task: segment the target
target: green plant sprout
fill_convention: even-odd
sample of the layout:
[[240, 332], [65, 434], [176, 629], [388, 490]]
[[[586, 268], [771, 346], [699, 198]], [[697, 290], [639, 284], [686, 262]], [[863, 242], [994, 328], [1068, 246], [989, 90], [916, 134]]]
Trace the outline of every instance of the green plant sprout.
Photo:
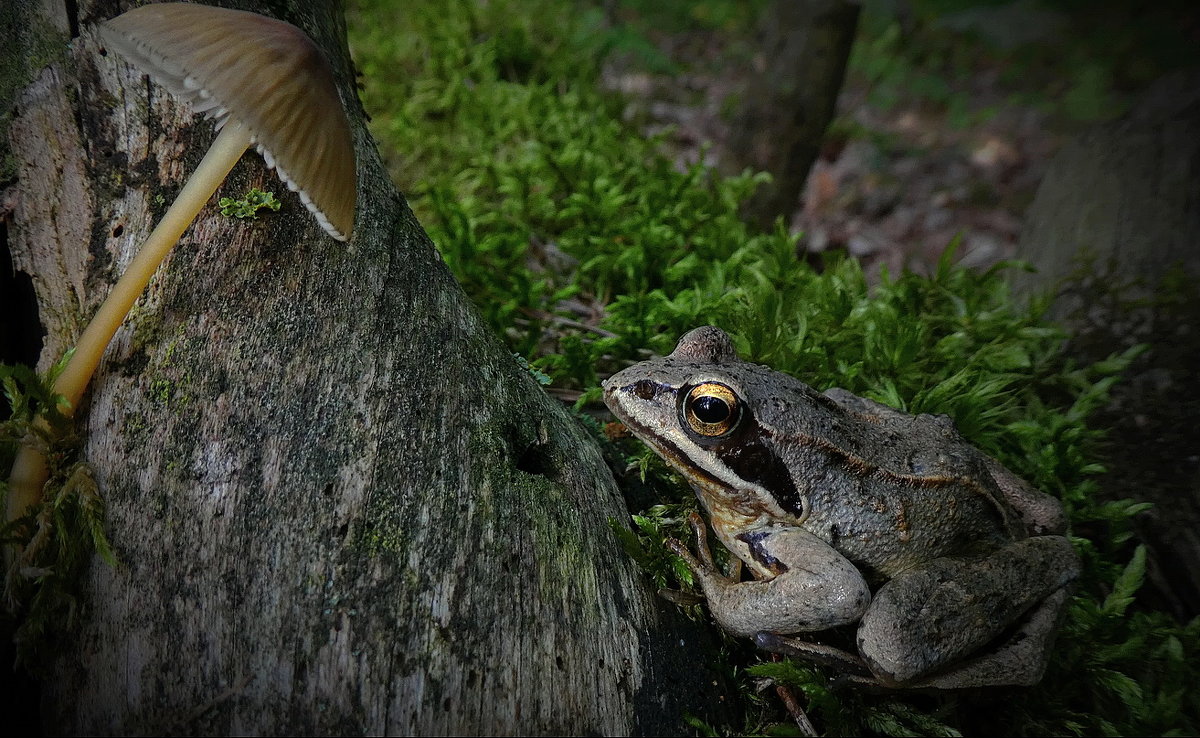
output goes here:
[[518, 354], [513, 355], [518, 364], [532, 376], [539, 385], [548, 386], [553, 383], [552, 378], [547, 374], [536, 367], [531, 365], [526, 358]]
[[281, 204], [272, 192], [265, 192], [256, 188], [251, 188], [242, 198], [236, 199], [225, 197], [220, 198], [219, 203], [220, 210], [223, 215], [240, 219], [257, 219], [259, 210], [265, 209], [273, 211], [279, 211]]
[[5, 545], [22, 545], [20, 556], [4, 578], [4, 601], [7, 611], [21, 615], [14, 637], [19, 662], [34, 663], [34, 655], [49, 633], [69, 626], [76, 611], [76, 594], [79, 574], [95, 552], [110, 566], [117, 562], [103, 531], [104, 506], [87, 465], [79, 460], [79, 440], [73, 432], [71, 419], [59, 412], [61, 398], [52, 393], [53, 380], [65, 366], [69, 355], [52, 368], [47, 377], [40, 377], [27, 366], [0, 364], [0, 383], [12, 414], [0, 424], [0, 452], [24, 443], [35, 442], [44, 457], [50, 460], [52, 476], [47, 497], [27, 510], [27, 514], [4, 525], [1, 537]]

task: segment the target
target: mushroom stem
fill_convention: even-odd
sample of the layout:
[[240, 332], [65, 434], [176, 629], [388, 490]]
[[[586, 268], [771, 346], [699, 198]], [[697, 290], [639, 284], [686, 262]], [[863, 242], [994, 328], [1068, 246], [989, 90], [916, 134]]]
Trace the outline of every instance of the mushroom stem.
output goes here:
[[236, 120], [230, 119], [222, 129], [199, 165], [125, 271], [80, 337], [73, 356], [55, 383], [54, 390], [65, 397], [71, 407], [69, 414], [78, 403], [108, 344], [166, 256], [251, 143], [250, 133]]
[[[251, 133], [237, 119], [229, 118], [199, 165], [118, 281], [80, 337], [72, 357], [54, 384], [54, 392], [63, 396], [67, 404], [59, 409], [66, 415], [72, 415], [110, 341], [165, 257], [252, 142]], [[6, 519], [11, 522], [25, 514], [27, 508], [38, 501], [48, 475], [47, 463], [42, 453], [27, 438], [18, 452], [10, 475]], [[35, 420], [44, 428], [44, 419]]]
[[[6, 521], [11, 522], [25, 514], [28, 508], [40, 499], [42, 489], [48, 477], [48, 467], [46, 459], [42, 452], [35, 446], [36, 439], [31, 432], [25, 438], [17, 451], [8, 482]], [[43, 431], [48, 427], [44, 419], [39, 417], [33, 422]], [[11, 563], [10, 552], [6, 551], [6, 564]]]

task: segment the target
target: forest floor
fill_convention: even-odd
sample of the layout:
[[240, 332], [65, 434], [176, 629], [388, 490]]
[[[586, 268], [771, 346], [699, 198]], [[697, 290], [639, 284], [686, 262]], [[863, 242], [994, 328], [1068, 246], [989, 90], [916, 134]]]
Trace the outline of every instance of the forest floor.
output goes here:
[[[1025, 209], [1032, 200], [1048, 162], [1064, 138], [1045, 126], [1046, 115], [1034, 108], [1004, 107], [986, 120], [964, 125], [951, 123], [946, 113], [920, 100], [883, 108], [869, 102], [869, 82], [850, 76], [838, 100], [838, 114], [820, 156], [810, 172], [804, 194], [787, 219], [792, 230], [802, 234], [801, 247], [813, 254], [840, 249], [860, 259], [869, 274], [884, 266], [894, 276], [904, 267], [927, 274], [956, 235], [962, 238], [957, 257], [962, 265], [985, 268], [1014, 255]], [[668, 142], [681, 162], [692, 162], [702, 155], [719, 167], [729, 127], [719, 111], [738, 79], [701, 72], [672, 80], [638, 71], [611, 72], [606, 81], [630, 97], [630, 112], [650, 133], [670, 128]]]
[[[950, 122], [946, 113], [918, 100], [883, 108], [870, 102], [869, 82], [851, 74], [838, 100], [838, 117], [807, 180], [805, 192], [788, 219], [791, 229], [802, 234], [801, 245], [812, 254], [841, 248], [862, 261], [869, 274], [882, 266], [895, 275], [904, 267], [927, 274], [951, 239], [960, 235], [959, 261], [966, 266], [986, 267], [1013, 256], [1026, 206], [1030, 203], [1050, 158], [1063, 138], [1046, 127], [1046, 115], [1034, 108], [1004, 107], [986, 120], [964, 125]], [[651, 133], [670, 126], [669, 142], [683, 163], [699, 158], [704, 145], [707, 159], [719, 167], [729, 127], [720, 112], [727, 95], [739, 85], [736, 77], [699, 72], [671, 80], [640, 71], [610, 74], [608, 84], [628, 95], [639, 109], [630, 111]], [[980, 80], [981, 93], [995, 95], [985, 80]]]
[[[1014, 256], [1025, 213], [1053, 155], [1071, 135], [1089, 124], [1118, 116], [1145, 80], [1120, 79], [1118, 59], [1096, 62], [1095, 40], [1059, 42], [1055, 35], [1076, 27], [1072, 17], [1047, 10], [1032, 18], [1026, 15], [969, 17], [995, 35], [1020, 36], [1019, 45], [1002, 50], [969, 33], [937, 32], [941, 58], [933, 63], [903, 57], [910, 44], [902, 20], [863, 19], [838, 104], [838, 114], [826, 134], [821, 156], [810, 171], [804, 194], [786, 219], [810, 255], [839, 248], [860, 259], [871, 276], [884, 266], [893, 275], [903, 267], [927, 274], [953, 238], [961, 238], [956, 259], [965, 266], [984, 268]], [[647, 133], [666, 132], [666, 141], [682, 164], [702, 157], [729, 173], [724, 143], [729, 137], [728, 112], [736, 106], [747, 79], [765, 66], [754, 48], [753, 30], [726, 22], [723, 28], [642, 28], [642, 32], [668, 63], [641, 64], [619, 56], [604, 71], [604, 83], [629, 100], [625, 115]], [[1020, 56], [1032, 57], [1053, 67], [1061, 46], [1061, 68], [1048, 70]]]

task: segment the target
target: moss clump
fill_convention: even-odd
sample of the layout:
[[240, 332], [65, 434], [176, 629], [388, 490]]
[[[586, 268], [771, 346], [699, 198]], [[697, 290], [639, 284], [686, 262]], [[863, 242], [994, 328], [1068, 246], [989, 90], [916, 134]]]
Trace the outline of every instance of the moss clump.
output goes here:
[[[11, 409], [11, 416], [0, 424], [0, 468], [10, 469], [19, 443], [33, 443], [41, 449], [50, 471], [41, 500], [29, 508], [23, 516], [5, 524], [1, 538], [5, 551], [4, 601], [6, 613], [16, 621], [14, 636], [19, 661], [32, 667], [40, 662], [37, 653], [53, 643], [54, 634], [72, 626], [76, 611], [76, 594], [80, 576], [95, 552], [109, 565], [115, 565], [115, 557], [103, 532], [104, 506], [88, 466], [79, 459], [79, 440], [72, 421], [58, 410], [64, 398], [52, 393], [53, 376], [65, 366], [68, 354], [47, 378], [40, 377], [27, 367], [0, 365], [0, 384]], [[0, 489], [7, 498], [7, 472], [0, 479]]]
[[272, 192], [265, 192], [252, 187], [242, 198], [221, 197], [219, 201], [219, 205], [222, 215], [243, 220], [247, 219], [256, 220], [260, 210], [278, 211], [282, 205]]

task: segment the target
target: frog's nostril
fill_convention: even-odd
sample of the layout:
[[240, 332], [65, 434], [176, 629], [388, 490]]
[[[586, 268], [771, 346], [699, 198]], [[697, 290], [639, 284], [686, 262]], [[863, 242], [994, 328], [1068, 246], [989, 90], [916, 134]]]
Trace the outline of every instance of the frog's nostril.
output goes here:
[[635, 383], [632, 387], [633, 393], [643, 400], [651, 400], [656, 396], [659, 387], [658, 383], [647, 379], [643, 379]]

